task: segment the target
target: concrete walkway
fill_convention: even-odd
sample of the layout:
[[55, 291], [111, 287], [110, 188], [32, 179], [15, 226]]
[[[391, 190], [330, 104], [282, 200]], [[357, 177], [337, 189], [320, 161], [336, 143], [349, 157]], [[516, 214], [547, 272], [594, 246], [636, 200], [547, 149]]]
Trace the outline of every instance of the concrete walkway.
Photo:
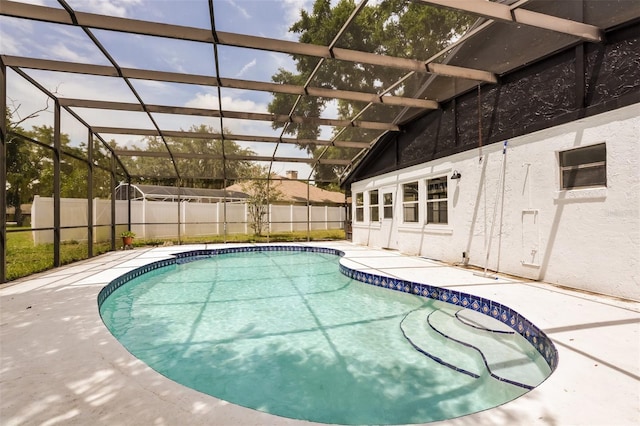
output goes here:
[[[0, 424], [5, 425], [199, 425], [307, 425], [311, 423], [278, 417], [234, 405], [184, 387], [158, 374], [126, 351], [104, 326], [97, 310], [97, 293], [111, 280], [136, 267], [168, 257], [177, 252], [218, 246], [191, 245], [113, 252], [4, 285], [0, 290]], [[513, 401], [491, 410], [431, 425], [640, 425], [640, 303], [572, 291], [539, 282], [516, 281], [511, 277], [493, 279], [474, 275], [472, 271], [444, 265], [424, 258], [405, 256], [395, 252], [370, 249], [345, 242], [310, 243], [310, 245], [336, 248], [347, 253], [343, 260], [351, 267], [409, 280], [452, 288], [491, 299], [515, 309], [546, 332], [559, 350], [559, 368], [536, 389]]]

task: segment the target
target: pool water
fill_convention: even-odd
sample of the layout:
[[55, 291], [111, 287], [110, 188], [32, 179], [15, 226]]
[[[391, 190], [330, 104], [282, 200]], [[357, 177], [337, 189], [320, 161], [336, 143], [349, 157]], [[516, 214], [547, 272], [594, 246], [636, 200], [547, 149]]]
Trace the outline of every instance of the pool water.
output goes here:
[[[296, 251], [282, 252], [258, 252], [223, 254], [185, 264], [166, 266], [136, 278], [116, 290], [101, 304], [101, 314], [107, 327], [130, 352], [155, 370], [174, 381], [215, 397], [243, 406], [285, 417], [335, 424], [395, 424], [422, 423], [456, 417], [497, 406], [524, 394], [528, 389], [498, 380], [487, 372], [481, 357], [474, 350], [462, 349], [458, 343], [446, 340], [427, 326], [428, 319], [448, 335], [466, 327], [454, 321], [458, 307], [433, 300], [369, 285], [350, 279], [339, 272], [337, 255]], [[500, 335], [494, 348], [495, 354], [515, 353], [510, 360], [499, 359], [493, 365], [521, 365], [516, 370], [530, 371], [516, 380], [537, 386], [549, 373], [547, 365], [520, 335]], [[447, 363], [478, 374], [479, 378], [464, 374], [438, 362], [435, 358], [446, 359]], [[477, 330], [480, 339], [486, 340], [489, 332]]]

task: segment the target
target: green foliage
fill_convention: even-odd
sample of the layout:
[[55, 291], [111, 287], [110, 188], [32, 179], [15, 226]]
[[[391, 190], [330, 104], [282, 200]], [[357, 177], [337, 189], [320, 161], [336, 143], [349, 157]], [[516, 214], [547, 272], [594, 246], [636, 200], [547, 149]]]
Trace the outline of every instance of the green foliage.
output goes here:
[[[167, 145], [163, 141], [160, 137], [146, 137], [143, 142], [146, 150], [153, 152], [165, 152], [168, 146], [172, 153], [181, 154], [198, 154], [203, 156], [197, 159], [177, 159], [178, 169], [182, 178], [182, 186], [194, 188], [224, 188], [224, 177], [227, 176], [227, 184], [235, 178], [249, 176], [253, 169], [250, 161], [238, 160], [223, 162], [222, 155], [229, 156], [240, 156], [255, 155], [253, 151], [241, 148], [236, 142], [229, 140], [223, 140], [212, 138], [208, 139], [194, 138], [166, 138]], [[169, 158], [149, 157], [122, 156], [122, 160], [130, 175], [139, 176], [138, 183], [161, 185], [175, 185], [174, 178], [167, 178], [175, 175], [174, 167]], [[215, 133], [214, 129], [207, 125], [191, 126], [188, 131], [203, 134], [211, 134]], [[114, 140], [110, 144], [113, 148], [126, 150], [128, 147], [119, 147]]]
[[[453, 38], [463, 33], [475, 19], [455, 11], [432, 7], [410, 0], [383, 0], [364, 7], [340, 39], [337, 47], [399, 57], [426, 60], [447, 46]], [[329, 60], [319, 71], [311, 82], [312, 86], [317, 87], [376, 93], [382, 88], [387, 88], [398, 81], [407, 72], [392, 68], [334, 60]], [[340, 0], [332, 7], [332, 0], [316, 0], [311, 13], [302, 10], [299, 20], [292, 25], [290, 31], [297, 34], [301, 43], [329, 45], [355, 8], [354, 0]], [[275, 82], [301, 85], [305, 83], [320, 59], [308, 56], [294, 55], [297, 74], [281, 69], [271, 78]], [[319, 117], [329, 99], [305, 96], [297, 107], [296, 115]], [[288, 114], [296, 98], [286, 94], [275, 94], [268, 111], [278, 114]], [[300, 138], [317, 138], [321, 132], [317, 126], [289, 123], [285, 132]], [[413, 96], [429, 75], [424, 74], [421, 78], [410, 78], [394, 91], [395, 95]], [[337, 102], [340, 119], [350, 119], [362, 110], [366, 104], [341, 100]], [[391, 121], [394, 117], [393, 110], [389, 107], [368, 109], [365, 119], [369, 121]], [[316, 179], [335, 179], [343, 171], [343, 167], [320, 165], [316, 169]], [[351, 158], [357, 153], [353, 149], [333, 147], [323, 155], [327, 158]], [[379, 132], [362, 129], [357, 135], [341, 135], [341, 139], [370, 142]], [[305, 149], [316, 158], [325, 150], [321, 147], [301, 144], [300, 149]], [[273, 123], [274, 128], [281, 128], [283, 123]]]
[[[18, 124], [24, 121], [12, 122], [13, 117], [11, 111], [7, 110], [8, 129], [10, 133], [7, 139], [7, 204], [15, 209], [15, 220], [19, 226], [24, 223], [24, 217], [21, 206], [32, 201], [35, 195], [50, 196], [54, 193], [54, 148], [54, 132], [52, 126], [33, 126], [31, 130], [26, 130]], [[86, 158], [86, 144], [82, 143], [77, 146], [72, 146], [69, 136], [61, 133], [60, 138], [61, 157], [60, 162], [60, 188], [62, 197], [86, 197], [88, 189], [88, 164], [76, 158]], [[100, 197], [101, 194], [93, 194]], [[36, 141], [32, 142], [26, 138]]]
[[[71, 146], [71, 140], [67, 134], [60, 134], [60, 141], [61, 149], [63, 154], [60, 159], [60, 185], [61, 197], [72, 198], [84, 198], [87, 194], [88, 164], [75, 158], [86, 158], [86, 143], [82, 142], [77, 146]], [[30, 144], [32, 162], [31, 166], [37, 178], [33, 182], [32, 189], [34, 194], [45, 196], [51, 196], [53, 192], [54, 173], [53, 162], [53, 150], [39, 145]], [[54, 129], [50, 126], [34, 126], [31, 131], [26, 132], [26, 135], [52, 148], [54, 144]]]
[[[54, 192], [54, 129], [50, 126], [34, 126], [29, 131], [19, 126], [25, 119], [13, 121], [11, 110], [7, 109], [9, 136], [7, 140], [7, 204], [15, 209], [15, 220], [20, 227], [25, 224], [21, 206], [32, 202], [35, 195], [52, 196]], [[223, 141], [216, 139], [198, 139], [170, 138], [166, 140], [173, 153], [201, 154], [205, 157], [197, 160], [178, 160], [183, 180], [181, 184], [188, 187], [222, 188], [226, 185], [223, 176], [227, 176], [227, 186], [236, 178], [251, 176], [253, 166], [250, 161], [241, 160], [222, 162], [223, 149], [226, 156], [245, 156], [255, 154], [230, 140]], [[65, 198], [86, 198], [88, 194], [88, 185], [92, 185], [93, 197], [109, 199], [111, 195], [111, 177], [109, 172], [101, 167], [110, 167], [110, 155], [106, 150], [94, 149], [94, 161], [99, 167], [94, 167], [94, 181], [89, 183], [89, 167], [87, 161], [87, 144], [82, 142], [74, 146], [67, 134], [60, 134], [61, 155], [60, 162], [60, 195]], [[140, 183], [175, 185], [175, 179], [166, 177], [175, 176], [175, 170], [169, 159], [150, 157], [123, 157], [123, 162], [131, 174], [148, 177], [140, 179]], [[166, 151], [163, 140], [151, 137], [145, 140], [148, 151]], [[204, 125], [192, 126], [189, 131], [200, 133], [213, 133], [213, 129]], [[115, 141], [110, 141], [111, 148], [122, 149]], [[124, 176], [124, 170], [120, 170], [117, 175]]]
[[268, 221], [268, 213], [269, 205], [279, 201], [284, 195], [267, 179], [268, 170], [260, 167], [255, 167], [252, 176], [258, 178], [246, 181], [241, 184], [242, 189], [248, 196], [247, 200], [250, 225], [255, 235], [261, 236]]

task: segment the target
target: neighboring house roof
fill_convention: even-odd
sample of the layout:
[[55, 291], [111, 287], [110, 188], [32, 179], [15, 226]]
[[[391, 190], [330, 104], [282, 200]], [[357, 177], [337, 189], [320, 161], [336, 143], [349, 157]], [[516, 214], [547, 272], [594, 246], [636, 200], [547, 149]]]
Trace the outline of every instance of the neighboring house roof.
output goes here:
[[[279, 201], [281, 203], [288, 203], [307, 204], [307, 196], [311, 204], [345, 204], [345, 195], [340, 192], [329, 191], [300, 181], [280, 176], [275, 176], [272, 180], [274, 188], [281, 192], [282, 195]], [[243, 191], [243, 185], [240, 183], [227, 187], [227, 190], [234, 191]]]
[[[23, 215], [30, 215], [31, 213], [31, 208], [32, 204], [28, 203], [30, 204], [21, 204], [21, 211]], [[7, 206], [6, 209], [6, 214], [12, 215], [15, 214], [15, 207], [13, 206]]]

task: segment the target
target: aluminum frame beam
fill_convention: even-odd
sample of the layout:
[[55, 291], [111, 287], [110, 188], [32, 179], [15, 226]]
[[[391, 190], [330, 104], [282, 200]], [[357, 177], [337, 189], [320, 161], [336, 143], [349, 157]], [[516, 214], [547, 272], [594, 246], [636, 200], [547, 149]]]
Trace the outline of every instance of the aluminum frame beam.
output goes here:
[[[24, 68], [60, 72], [66, 72], [89, 75], [109, 77], [121, 77], [133, 79], [208, 86], [286, 94], [330, 98], [378, 104], [428, 109], [439, 109], [439, 102], [432, 100], [386, 95], [362, 92], [302, 86], [227, 78], [217, 78], [212, 76], [188, 74], [131, 68], [121, 68], [119, 73], [115, 68], [110, 66], [78, 63], [53, 60], [1, 55], [6, 65]], [[437, 67], [437, 64], [430, 64]]]
[[291, 122], [301, 124], [310, 124], [340, 127], [352, 127], [379, 130], [399, 130], [398, 126], [391, 123], [374, 122], [366, 121], [355, 121], [339, 119], [328, 119], [313, 117], [306, 117], [296, 116], [292, 117], [282, 114], [272, 114], [243, 112], [197, 108], [193, 108], [174, 106], [156, 105], [121, 102], [89, 100], [66, 98], [59, 98], [60, 104], [66, 107], [86, 108], [138, 112], [142, 112], [189, 115], [212, 117], [222, 117], [228, 119], [240, 119], [260, 121], [279, 122]]
[[570, 35], [588, 41], [598, 43], [603, 40], [603, 30], [595, 26], [575, 21], [520, 8], [512, 9], [509, 5], [483, 0], [417, 0], [423, 3], [430, 4], [436, 6], [449, 8], [470, 13], [499, 21], [527, 25]]
[[175, 39], [276, 52], [294, 55], [301, 55], [395, 68], [423, 73], [434, 73], [452, 77], [463, 78], [493, 83], [497, 82], [496, 75], [488, 71], [438, 64], [428, 64], [422, 61], [339, 48], [246, 35], [216, 31], [216, 41], [211, 30], [191, 27], [123, 18], [76, 11], [73, 20], [66, 10], [56, 8], [26, 4], [4, 0], [0, 12], [3, 15], [69, 25]]
[[[289, 157], [256, 156], [248, 155], [210, 155], [198, 153], [186, 153], [174, 152], [173, 157], [177, 159], [203, 159], [220, 160], [243, 161], [285, 162], [302, 163], [310, 164], [318, 161], [313, 158]], [[168, 152], [154, 151], [124, 150], [115, 150], [117, 156], [163, 158], [170, 158]], [[336, 159], [321, 159], [320, 164], [341, 165], [345, 165], [349, 164], [350, 160]]]
[[0, 58], [0, 91], [3, 95], [0, 95], [0, 116], [2, 120], [0, 123], [0, 182], [5, 183], [0, 186], [0, 209], [3, 213], [3, 218], [0, 222], [0, 283], [6, 282], [7, 248], [7, 192], [6, 194], [7, 186], [7, 155], [8, 131], [7, 124], [8, 120], [7, 113], [7, 99], [6, 94], [7, 84], [6, 73], [7, 67]]
[[[224, 137], [226, 140], [248, 142], [281, 143], [303, 145], [333, 146], [355, 148], [369, 148], [370, 142], [321, 140], [307, 139], [285, 138], [271, 136], [240, 135], [236, 134], [225, 133]], [[122, 128], [118, 127], [92, 127], [91, 129], [94, 133], [147, 136], [161, 136], [157, 130], [153, 129]], [[219, 133], [208, 133], [184, 131], [166, 130], [161, 130], [162, 134], [166, 137], [197, 139], [222, 139], [223, 135]]]

